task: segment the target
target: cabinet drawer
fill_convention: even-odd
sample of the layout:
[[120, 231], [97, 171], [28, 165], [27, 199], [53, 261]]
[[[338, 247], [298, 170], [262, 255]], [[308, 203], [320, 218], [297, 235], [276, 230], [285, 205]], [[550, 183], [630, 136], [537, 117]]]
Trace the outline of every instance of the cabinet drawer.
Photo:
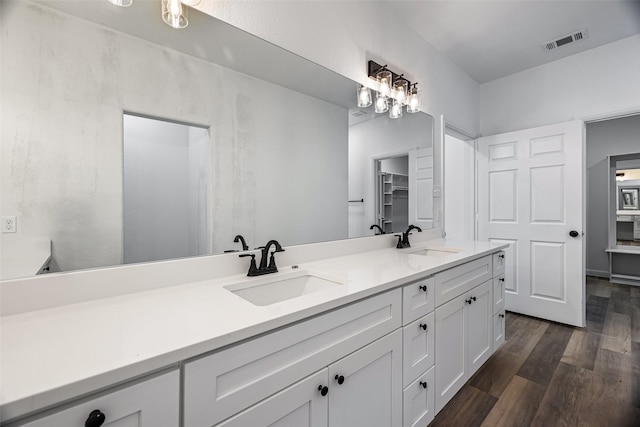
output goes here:
[[494, 254], [493, 255], [493, 277], [495, 277], [504, 274], [505, 270], [505, 253], [504, 251], [500, 251]]
[[499, 312], [493, 316], [493, 346], [492, 351], [494, 352], [504, 343], [505, 339], [505, 311], [504, 309]]
[[412, 283], [403, 287], [402, 291], [403, 303], [403, 326], [410, 323], [434, 310], [434, 286], [435, 280], [433, 276], [425, 279]]
[[184, 411], [185, 427], [211, 426], [233, 415], [342, 357], [364, 346], [401, 326], [401, 289], [396, 289], [317, 317], [304, 321], [186, 364], [184, 370]]
[[493, 314], [497, 314], [500, 310], [504, 309], [505, 303], [505, 275], [503, 274], [493, 279]]
[[434, 312], [431, 313], [417, 320], [403, 328], [403, 386], [406, 386], [432, 366], [435, 360], [435, 335]]
[[435, 384], [434, 380], [435, 374], [435, 367], [434, 366], [404, 389], [403, 396], [403, 427], [422, 427], [426, 426], [434, 419], [435, 411]]
[[478, 285], [488, 280], [492, 277], [492, 257], [490, 255], [444, 271], [435, 275], [435, 306], [437, 307], [466, 292]]
[[103, 427], [174, 427], [179, 425], [179, 394], [180, 390], [179, 373], [177, 370], [149, 380], [115, 391], [29, 423], [23, 425], [23, 427], [83, 426], [93, 410], [100, 410], [105, 416]]

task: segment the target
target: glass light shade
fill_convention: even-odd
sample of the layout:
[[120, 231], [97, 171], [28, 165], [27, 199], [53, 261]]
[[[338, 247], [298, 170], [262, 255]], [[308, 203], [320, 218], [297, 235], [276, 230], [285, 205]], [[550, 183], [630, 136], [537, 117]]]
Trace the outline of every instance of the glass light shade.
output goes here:
[[396, 119], [402, 117], [403, 113], [402, 112], [402, 104], [396, 100], [394, 99], [391, 107], [389, 110], [389, 117], [392, 119]]
[[394, 82], [393, 92], [393, 96], [396, 100], [402, 104], [406, 104], [407, 100], [408, 82], [403, 79], [399, 79]]
[[412, 93], [408, 96], [407, 103], [407, 112], [410, 113], [415, 113], [420, 111], [421, 105], [421, 92], [416, 90], [415, 88], [410, 92]]
[[132, 5], [133, 1], [134, 0], [108, 0], [108, 1], [117, 6], [124, 7], [128, 7]]
[[368, 107], [372, 105], [372, 97], [371, 92], [369, 88], [364, 86], [360, 86], [357, 93], [358, 103], [358, 107], [364, 108]]
[[388, 103], [388, 99], [384, 96], [383, 96], [379, 93], [377, 94], [375, 105], [375, 112], [378, 113], [382, 113], [387, 112], [389, 108]]
[[383, 96], [387, 97], [391, 95], [392, 74], [389, 70], [384, 70], [377, 73], [376, 77], [378, 81], [378, 93]]
[[190, 6], [196, 6], [200, 4], [201, 2], [201, 0], [181, 0], [179, 1], [185, 5]]
[[188, 8], [182, 4], [181, 0], [162, 0], [162, 18], [165, 23], [172, 27], [177, 29], [184, 28], [188, 25], [188, 18], [187, 14]]

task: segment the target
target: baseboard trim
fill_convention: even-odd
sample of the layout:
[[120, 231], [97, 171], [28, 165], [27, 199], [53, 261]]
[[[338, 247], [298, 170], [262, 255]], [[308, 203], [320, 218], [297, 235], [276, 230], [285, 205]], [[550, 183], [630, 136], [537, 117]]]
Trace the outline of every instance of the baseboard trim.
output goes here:
[[586, 275], [588, 276], [592, 276], [602, 278], [607, 278], [607, 280], [610, 276], [609, 272], [608, 271], [594, 270], [587, 269], [586, 271]]

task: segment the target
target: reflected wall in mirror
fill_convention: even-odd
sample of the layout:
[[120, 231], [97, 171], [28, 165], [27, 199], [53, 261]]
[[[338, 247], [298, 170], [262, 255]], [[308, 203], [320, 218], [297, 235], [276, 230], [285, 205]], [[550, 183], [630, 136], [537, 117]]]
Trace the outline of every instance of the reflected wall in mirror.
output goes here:
[[616, 244], [619, 246], [636, 246], [640, 247], [640, 206], [638, 201], [640, 190], [640, 153], [634, 155], [616, 156], [611, 159], [615, 165], [616, 179], [616, 206], [614, 207], [616, 216]]
[[[242, 233], [251, 249], [275, 237], [285, 246], [373, 235], [370, 225], [376, 223], [374, 167], [375, 159], [433, 146], [433, 119], [425, 113], [409, 114], [395, 121], [379, 117], [362, 122], [354, 121], [357, 83], [195, 10], [191, 11], [189, 28], [175, 32], [161, 21], [157, 2], [136, 2], [125, 10], [104, 1], [2, 1], [2, 11], [2, 164], [2, 215], [15, 215], [19, 221], [16, 235], [2, 235], [3, 245], [31, 239], [51, 240], [52, 271], [65, 271], [110, 266], [123, 263], [215, 253], [240, 249], [233, 236]], [[168, 251], [149, 257], [136, 253], [135, 245], [163, 245], [144, 235], [133, 238], [127, 228], [126, 213], [142, 196], [127, 200], [127, 149], [124, 142], [125, 113], [189, 124], [208, 131], [208, 171], [195, 172], [197, 187], [185, 191], [201, 194], [203, 206], [196, 218], [182, 219], [197, 237], [187, 252]], [[355, 197], [365, 200], [360, 205], [348, 202]], [[145, 214], [137, 211], [138, 222], [145, 221]], [[4, 279], [35, 274], [27, 271]], [[175, 180], [166, 169], [164, 179]], [[352, 143], [354, 133], [364, 138]]]

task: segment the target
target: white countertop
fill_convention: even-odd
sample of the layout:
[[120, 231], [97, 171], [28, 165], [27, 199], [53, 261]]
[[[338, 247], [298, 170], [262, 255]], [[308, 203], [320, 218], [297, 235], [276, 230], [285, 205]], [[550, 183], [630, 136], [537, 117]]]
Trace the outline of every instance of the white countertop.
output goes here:
[[[232, 283], [262, 279], [236, 276], [146, 291], [1, 317], [0, 376], [0, 407], [3, 421], [14, 418], [153, 371], [262, 333], [398, 286], [490, 253], [506, 246], [484, 242], [439, 242], [421, 243], [409, 249], [398, 250], [391, 248], [300, 264], [299, 269], [316, 271], [343, 279], [346, 284], [267, 306], [255, 306], [222, 287]], [[408, 254], [423, 247], [452, 247], [464, 250], [444, 258]], [[287, 273], [293, 269], [289, 266], [270, 276]]]

